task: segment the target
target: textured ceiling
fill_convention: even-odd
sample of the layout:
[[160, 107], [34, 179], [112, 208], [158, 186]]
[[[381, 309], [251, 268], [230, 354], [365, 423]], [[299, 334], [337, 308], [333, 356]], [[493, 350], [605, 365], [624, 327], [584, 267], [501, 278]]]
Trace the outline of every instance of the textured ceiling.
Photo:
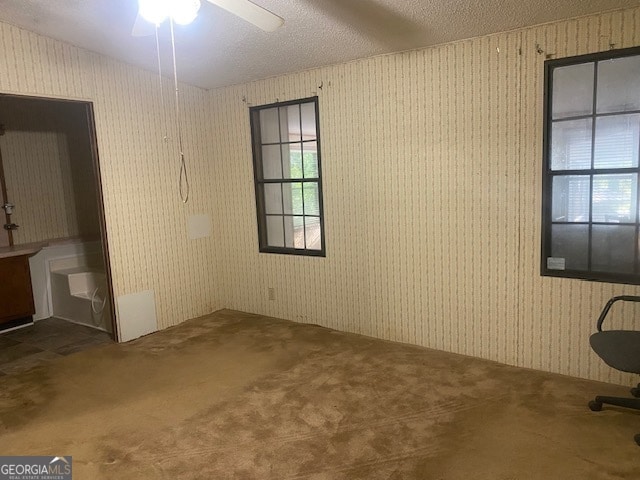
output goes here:
[[[253, 0], [258, 4], [285, 18], [285, 25], [273, 33], [266, 33], [204, 0], [199, 16], [190, 26], [177, 26], [176, 35], [179, 76], [182, 81], [205, 88], [214, 88], [374, 55], [432, 45], [602, 11], [640, 5], [640, 0], [312, 0]], [[132, 37], [131, 32], [137, 9], [137, 0], [0, 0], [0, 21], [8, 23], [137, 65], [148, 70], [158, 71], [154, 37]], [[161, 46], [165, 68], [170, 69], [170, 45], [167, 25], [161, 28]]]

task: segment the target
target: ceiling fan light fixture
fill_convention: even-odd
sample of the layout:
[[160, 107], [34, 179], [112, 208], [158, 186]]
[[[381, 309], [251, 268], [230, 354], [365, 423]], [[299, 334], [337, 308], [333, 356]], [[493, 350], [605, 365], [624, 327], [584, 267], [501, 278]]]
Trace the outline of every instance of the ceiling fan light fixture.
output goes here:
[[201, 4], [200, 0], [138, 0], [139, 11], [139, 15], [147, 21], [157, 26], [164, 22], [167, 18], [171, 17], [175, 23], [182, 25], [186, 25], [192, 22], [196, 17], [200, 8]]
[[167, 19], [169, 12], [169, 0], [138, 0], [139, 11], [139, 15], [147, 21], [157, 26]]
[[200, 0], [170, 0], [170, 9], [169, 13], [175, 23], [182, 25], [188, 25], [195, 20], [201, 5]]

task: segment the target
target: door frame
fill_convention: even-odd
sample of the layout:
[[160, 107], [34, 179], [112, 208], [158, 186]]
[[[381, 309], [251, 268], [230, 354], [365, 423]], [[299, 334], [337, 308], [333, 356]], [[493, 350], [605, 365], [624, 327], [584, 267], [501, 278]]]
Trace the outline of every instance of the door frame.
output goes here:
[[[108, 240], [106, 218], [104, 204], [102, 180], [99, 157], [96, 126], [95, 125], [94, 102], [90, 100], [73, 99], [58, 97], [49, 97], [37, 95], [30, 95], [0, 92], [0, 96], [5, 97], [10, 97], [18, 99], [35, 99], [52, 102], [80, 104], [84, 106], [90, 142], [92, 160], [92, 166], [94, 171], [95, 191], [97, 196], [98, 212], [98, 218], [100, 229], [100, 236], [106, 279], [110, 315], [110, 319], [112, 330], [111, 334], [114, 341], [118, 342], [119, 336], [116, 314], [112, 277], [112, 273]], [[9, 231], [11, 245], [13, 244], [11, 232]], [[6, 196], [6, 186], [3, 181], [4, 192]], [[4, 174], [2, 178], [4, 181]]]
[[[2, 158], [2, 150], [0, 144], [0, 207], [6, 202], [8, 202], [6, 183], [4, 174], [4, 170]], [[8, 241], [8, 245], [11, 246], [13, 245], [13, 237], [12, 230], [6, 230], [3, 228], [1, 229], [5, 232], [0, 232], [0, 235], [7, 235]], [[8, 224], [11, 223], [10, 216], [6, 212], [0, 212], [0, 218], [2, 217], [6, 218], [4, 223]], [[0, 124], [0, 137], [4, 135], [5, 131], [4, 126]]]

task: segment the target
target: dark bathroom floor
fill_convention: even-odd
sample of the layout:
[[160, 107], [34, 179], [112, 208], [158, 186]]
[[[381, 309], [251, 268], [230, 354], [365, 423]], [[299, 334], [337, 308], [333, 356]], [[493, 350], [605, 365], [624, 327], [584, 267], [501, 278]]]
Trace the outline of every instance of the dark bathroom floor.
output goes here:
[[110, 335], [105, 332], [52, 317], [48, 319], [35, 322], [34, 325], [17, 330], [0, 334], [0, 376], [22, 372], [31, 368], [48, 362], [56, 358], [88, 349], [98, 345], [102, 345], [113, 342]]

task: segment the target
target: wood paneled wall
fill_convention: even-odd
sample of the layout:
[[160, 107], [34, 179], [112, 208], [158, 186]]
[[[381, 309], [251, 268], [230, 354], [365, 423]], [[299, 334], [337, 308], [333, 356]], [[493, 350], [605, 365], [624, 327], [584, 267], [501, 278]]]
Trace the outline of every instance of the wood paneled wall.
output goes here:
[[[225, 159], [217, 176], [221, 181], [218, 199], [223, 211], [220, 247], [224, 250], [225, 306], [494, 360], [505, 363], [605, 381], [628, 382], [633, 378], [611, 371], [590, 351], [588, 340], [601, 307], [612, 294], [640, 293], [638, 287], [539, 277], [540, 254], [543, 63], [546, 59], [640, 44], [640, 9], [614, 12], [297, 73], [218, 90], [211, 94], [212, 125], [210, 129], [217, 155]], [[322, 140], [327, 258], [306, 258], [258, 253], [252, 178], [248, 106], [304, 97], [319, 95]], [[275, 287], [276, 301], [268, 301], [267, 287]]]
[[[185, 206], [178, 197], [179, 158], [170, 100], [165, 111], [161, 107], [157, 75], [0, 22], [0, 92], [14, 94], [83, 100], [92, 102], [94, 109], [115, 296], [154, 290], [159, 329], [222, 308], [218, 262], [221, 251], [213, 237], [191, 240], [187, 239], [187, 218], [194, 213], [217, 216], [216, 204], [211, 192], [215, 187], [216, 160], [212, 158], [209, 137], [210, 116], [207, 107], [207, 91], [183, 85], [183, 124], [185, 132], [185, 149], [191, 181], [191, 200]], [[170, 137], [168, 143], [162, 139], [165, 133]], [[165, 91], [170, 91], [168, 80]]]
[[0, 145], [9, 200], [17, 206], [11, 220], [21, 226], [13, 232], [14, 243], [19, 244], [69, 237], [98, 238], [99, 226], [97, 196], [92, 154], [85, 112], [81, 105], [69, 102], [59, 103], [14, 97], [0, 97], [0, 124], [4, 125], [7, 134], [0, 137]]

